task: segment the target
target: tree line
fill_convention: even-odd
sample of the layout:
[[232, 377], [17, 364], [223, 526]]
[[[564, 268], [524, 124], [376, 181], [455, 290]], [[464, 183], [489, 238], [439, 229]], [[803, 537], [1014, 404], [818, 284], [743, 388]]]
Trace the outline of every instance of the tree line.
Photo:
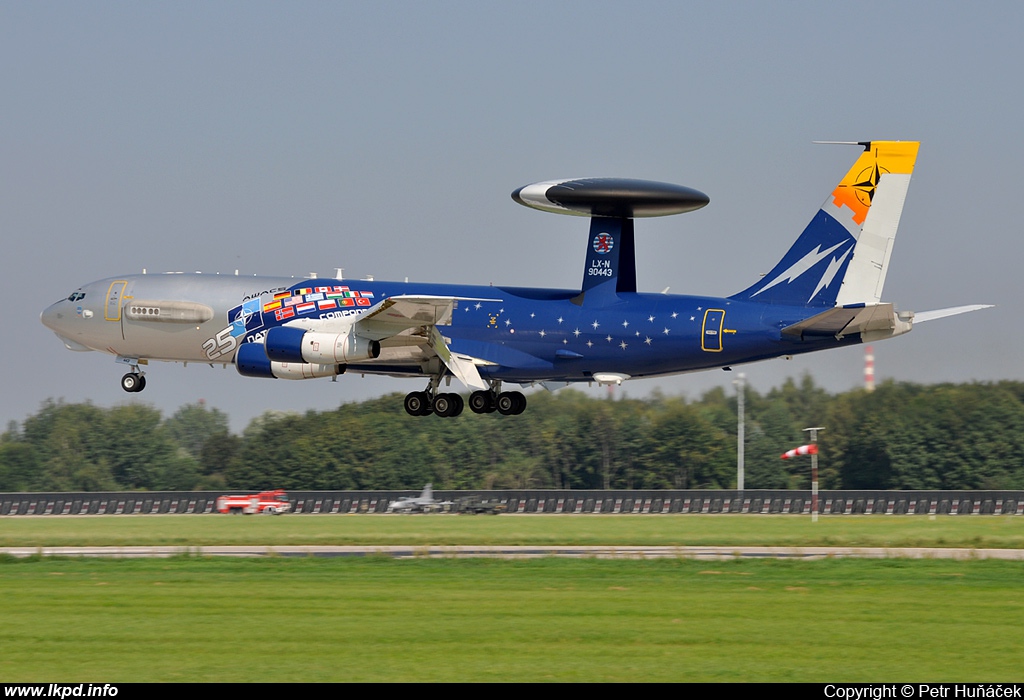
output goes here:
[[[531, 394], [527, 411], [519, 416], [464, 414], [456, 419], [411, 418], [404, 413], [400, 394], [343, 405], [334, 410], [293, 414], [270, 411], [253, 420], [241, 434], [231, 434], [226, 414], [202, 404], [185, 405], [167, 419], [155, 408], [137, 403], [110, 408], [50, 401], [20, 424], [12, 422], [0, 437], [0, 491], [221, 490], [280, 488], [299, 490], [417, 489], [429, 481], [440, 489], [653, 489], [736, 488], [736, 396], [718, 387], [693, 400], [656, 393], [646, 398], [594, 399], [572, 389]], [[783, 452], [807, 441], [804, 427], [825, 426], [819, 438], [822, 489], [1024, 489], [1024, 382], [923, 385], [889, 382], [870, 392], [860, 389], [831, 395], [806, 376], [761, 394], [748, 387], [746, 394], [745, 487], [749, 489], [810, 488], [809, 461], [779, 459]]]

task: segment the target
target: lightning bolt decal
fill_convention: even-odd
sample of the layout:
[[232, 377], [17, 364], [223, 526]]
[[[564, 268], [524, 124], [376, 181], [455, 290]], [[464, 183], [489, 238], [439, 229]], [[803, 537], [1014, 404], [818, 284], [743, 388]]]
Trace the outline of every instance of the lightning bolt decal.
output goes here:
[[838, 258], [833, 258], [830, 262], [814, 290], [808, 299], [808, 303], [824, 288], [829, 286], [845, 260], [853, 249], [852, 246]]
[[765, 291], [783, 282], [792, 282], [798, 278], [830, 254], [846, 243], [846, 240], [831, 247], [824, 251], [820, 250], [820, 244], [778, 276], [755, 293], [750, 297], [755, 297]]

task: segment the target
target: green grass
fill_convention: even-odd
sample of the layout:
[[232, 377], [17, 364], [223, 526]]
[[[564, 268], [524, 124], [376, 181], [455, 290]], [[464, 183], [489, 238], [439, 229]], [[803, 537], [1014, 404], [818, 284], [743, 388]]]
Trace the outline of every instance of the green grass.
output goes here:
[[[546, 559], [512, 561], [500, 560], [274, 557], [251, 559], [181, 557], [159, 560], [68, 559], [0, 556], [0, 679], [7, 681], [505, 681], [1022, 681], [1024, 649], [1024, 562], [983, 560], [740, 560], [710, 563], [684, 559], [648, 560]], [[281, 517], [157, 516], [16, 517], [0, 519], [0, 546], [261, 544], [500, 545], [779, 545], [1024, 547], [1024, 518], [992, 516], [826, 516], [815, 523], [797, 516], [285, 516]]]
[[183, 557], [167, 560], [4, 560], [1, 564], [0, 675], [6, 682], [255, 681], [1024, 681], [1024, 589], [1019, 585], [1024, 567], [1018, 562], [913, 560], [733, 561], [710, 564], [687, 560], [433, 560], [281, 558], [244, 559]]
[[216, 515], [148, 516], [118, 516], [36, 517], [0, 518], [0, 546], [259, 545], [662, 545], [735, 545], [897, 547], [925, 546], [989, 548], [1024, 548], [1024, 516], [988, 516], [822, 516], [816, 524], [807, 516], [715, 515], [580, 515], [474, 516], [428, 515], [404, 516], [345, 515], [230, 516]]

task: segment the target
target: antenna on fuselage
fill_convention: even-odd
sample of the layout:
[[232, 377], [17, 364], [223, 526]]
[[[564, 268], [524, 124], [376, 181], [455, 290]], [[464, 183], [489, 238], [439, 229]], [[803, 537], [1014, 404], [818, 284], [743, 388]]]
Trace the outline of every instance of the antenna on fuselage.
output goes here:
[[585, 297], [590, 298], [636, 292], [634, 218], [664, 216], [690, 212], [709, 204], [708, 196], [697, 190], [673, 184], [641, 180], [610, 178], [584, 178], [541, 182], [519, 188], [512, 193], [512, 198], [519, 204], [544, 211], [592, 218], [580, 296], [572, 298], [574, 303], [582, 305]]

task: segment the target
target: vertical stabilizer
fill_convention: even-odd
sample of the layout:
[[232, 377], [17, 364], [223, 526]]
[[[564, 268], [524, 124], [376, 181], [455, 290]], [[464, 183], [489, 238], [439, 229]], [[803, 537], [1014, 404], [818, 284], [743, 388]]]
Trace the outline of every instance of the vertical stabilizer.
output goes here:
[[864, 151], [781, 261], [760, 281], [730, 298], [777, 304], [823, 307], [879, 303], [896, 233], [919, 146], [919, 142], [874, 141], [860, 143]]

